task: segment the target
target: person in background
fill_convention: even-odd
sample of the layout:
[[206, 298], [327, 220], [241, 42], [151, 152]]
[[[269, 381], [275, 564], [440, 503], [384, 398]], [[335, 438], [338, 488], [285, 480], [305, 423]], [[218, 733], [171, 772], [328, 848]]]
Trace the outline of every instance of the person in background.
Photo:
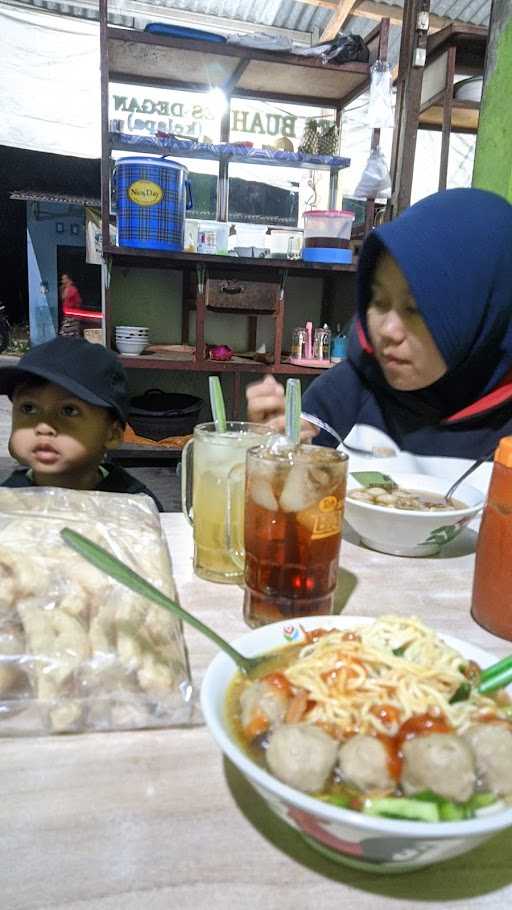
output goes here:
[[76, 310], [80, 309], [82, 305], [82, 299], [78, 290], [72, 279], [67, 273], [63, 273], [61, 277], [60, 293], [61, 297], [62, 321], [59, 334], [69, 337], [79, 337], [82, 333], [80, 318], [76, 314]]
[[[309, 386], [303, 397], [303, 412], [319, 418], [349, 445], [357, 446], [364, 426], [365, 448], [373, 432], [381, 447], [384, 433], [393, 447], [420, 455], [477, 458], [493, 451], [502, 435], [512, 435], [512, 206], [495, 194], [475, 189], [454, 189], [435, 194], [415, 204], [396, 219], [374, 230], [364, 243], [359, 260], [357, 282], [357, 318], [349, 338], [347, 359], [325, 372]], [[279, 429], [283, 426], [284, 390], [271, 376], [247, 388], [247, 407], [249, 420], [270, 420]], [[304, 421], [304, 435], [321, 445], [336, 446], [339, 442], [328, 432]]]
[[150, 490], [120, 467], [104, 462], [105, 454], [118, 446], [122, 440], [129, 409], [129, 400], [126, 374], [116, 355], [102, 346], [77, 338], [57, 337], [51, 341], [35, 346], [20, 359], [17, 365], [0, 368], [0, 394], [7, 394], [13, 403], [9, 453], [24, 467], [13, 472], [1, 485], [9, 487], [58, 487], [77, 490], [94, 490], [134, 494], [143, 493], [151, 497], [160, 511], [164, 511], [162, 505]]

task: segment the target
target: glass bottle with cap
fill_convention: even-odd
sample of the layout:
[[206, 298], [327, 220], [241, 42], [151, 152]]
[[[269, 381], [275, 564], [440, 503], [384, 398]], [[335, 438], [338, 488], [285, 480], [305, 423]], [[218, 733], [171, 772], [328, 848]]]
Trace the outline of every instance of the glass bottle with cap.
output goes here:
[[473, 618], [490, 632], [505, 639], [512, 640], [512, 435], [501, 439], [495, 454], [493, 470], [477, 543], [471, 610]]

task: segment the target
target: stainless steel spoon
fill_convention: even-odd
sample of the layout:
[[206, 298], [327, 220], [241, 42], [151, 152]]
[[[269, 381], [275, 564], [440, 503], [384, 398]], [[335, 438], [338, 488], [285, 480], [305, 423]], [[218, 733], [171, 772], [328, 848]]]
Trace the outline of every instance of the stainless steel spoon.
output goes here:
[[445, 502], [450, 502], [453, 494], [457, 487], [482, 464], [488, 460], [494, 455], [495, 447], [475, 461], [451, 486], [444, 495]]
[[347, 450], [356, 454], [369, 455], [376, 457], [388, 457], [396, 455], [396, 451], [390, 447], [375, 446], [371, 449], [365, 449], [353, 446], [342, 439], [340, 435], [328, 424], [316, 416], [308, 413], [302, 412], [301, 417], [308, 422], [330, 434], [340, 444]]
[[268, 654], [251, 657], [244, 656], [220, 636], [210, 627], [203, 623], [135, 572], [123, 562], [86, 537], [68, 528], [63, 528], [60, 533], [64, 541], [84, 558], [98, 569], [116, 580], [138, 594], [174, 613], [182, 620], [190, 624], [201, 633], [210, 639], [222, 650], [228, 654], [243, 673], [248, 674], [257, 668], [268, 659]]

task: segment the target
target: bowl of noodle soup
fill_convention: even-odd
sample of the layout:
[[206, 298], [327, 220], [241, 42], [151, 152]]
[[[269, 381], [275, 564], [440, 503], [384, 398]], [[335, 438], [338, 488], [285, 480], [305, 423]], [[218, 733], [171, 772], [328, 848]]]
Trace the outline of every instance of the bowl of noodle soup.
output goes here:
[[[456, 538], [461, 531], [478, 515], [484, 504], [484, 494], [469, 483], [461, 483], [455, 493], [450, 507], [441, 500], [452, 483], [447, 478], [415, 473], [402, 473], [389, 469], [390, 476], [398, 487], [398, 494], [377, 488], [364, 489], [349, 468], [345, 506], [345, 520], [359, 536], [363, 544], [371, 549], [397, 556], [420, 557], [437, 555], [442, 547]], [[398, 508], [393, 503], [393, 498], [404, 501]], [[374, 491], [383, 494], [366, 497]], [[424, 507], [430, 499], [433, 508]], [[415, 508], [414, 499], [422, 502]]]
[[[343, 796], [346, 781], [339, 781], [340, 758], [329, 778], [334, 793], [316, 791], [316, 784], [295, 783], [294, 775], [303, 774], [302, 759], [293, 742], [284, 744], [288, 757], [299, 759], [280, 777], [270, 769], [271, 745], [260, 758], [244, 739], [242, 721], [245, 702], [239, 692], [283, 672], [293, 686], [295, 705], [298, 691], [306, 690], [305, 710], [299, 720], [280, 717], [270, 724], [270, 742], [273, 746], [285, 729], [312, 728], [315, 738], [326, 736], [336, 742], [329, 749], [341, 757], [341, 748], [361, 737], [372, 737], [370, 745], [389, 739], [395, 741], [399, 731], [427, 716], [433, 717], [433, 732], [422, 730], [421, 743], [442, 737], [445, 721], [452, 745], [455, 736], [465, 740], [460, 746], [465, 761], [469, 753], [466, 737], [478, 719], [483, 727], [511, 730], [503, 692], [500, 699], [479, 695], [473, 687], [468, 698], [450, 700], [465, 684], [461, 668], [490, 666], [497, 660], [492, 654], [450, 635], [439, 635], [413, 618], [390, 616], [374, 620], [362, 617], [320, 616], [271, 624], [248, 632], [232, 644], [249, 657], [275, 652], [256, 680], [241, 676], [230, 657], [220, 652], [209, 666], [201, 688], [201, 706], [209, 730], [220, 749], [264, 799], [270, 811], [300, 833], [309, 844], [333, 860], [377, 873], [404, 873], [465, 853], [512, 824], [512, 793], [498, 794], [486, 805], [476, 767], [468, 791], [458, 795], [457, 813], [432, 821], [373, 811], [373, 807], [398, 803], [408, 806], [426, 798], [423, 784], [416, 782], [415, 794], [400, 794], [375, 786], [359, 792], [350, 782], [347, 793], [360, 792], [358, 801]], [[450, 774], [441, 769], [438, 777], [442, 791]], [[467, 768], [456, 775], [455, 786], [467, 779]], [[441, 795], [436, 796], [439, 807], [455, 805]], [[405, 746], [400, 753], [403, 770]], [[477, 807], [475, 812], [466, 810], [472, 804]], [[488, 723], [494, 712], [496, 724]], [[257, 744], [266, 734], [254, 738]]]

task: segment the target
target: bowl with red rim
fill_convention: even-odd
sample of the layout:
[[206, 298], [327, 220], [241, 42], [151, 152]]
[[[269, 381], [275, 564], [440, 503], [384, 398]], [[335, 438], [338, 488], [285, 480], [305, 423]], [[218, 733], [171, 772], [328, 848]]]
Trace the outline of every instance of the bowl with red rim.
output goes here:
[[[473, 849], [498, 832], [512, 826], [512, 809], [501, 801], [477, 817], [461, 821], [427, 822], [374, 816], [333, 805], [286, 785], [257, 763], [245, 752], [233, 731], [226, 707], [228, 693], [237, 671], [233, 661], [224, 653], [219, 653], [209, 666], [201, 686], [201, 706], [206, 723], [213, 738], [220, 749], [263, 799], [269, 810], [301, 834], [310, 845], [334, 861], [377, 873], [405, 873], [449, 859]], [[304, 632], [313, 629], [351, 629], [374, 621], [366, 617], [330, 616], [316, 616], [271, 624], [250, 631], [232, 643], [245, 656], [254, 656], [279, 649], [289, 644], [297, 644], [304, 640]], [[496, 656], [467, 642], [441, 633], [442, 640], [466, 658], [479, 664], [482, 669], [496, 662]]]

